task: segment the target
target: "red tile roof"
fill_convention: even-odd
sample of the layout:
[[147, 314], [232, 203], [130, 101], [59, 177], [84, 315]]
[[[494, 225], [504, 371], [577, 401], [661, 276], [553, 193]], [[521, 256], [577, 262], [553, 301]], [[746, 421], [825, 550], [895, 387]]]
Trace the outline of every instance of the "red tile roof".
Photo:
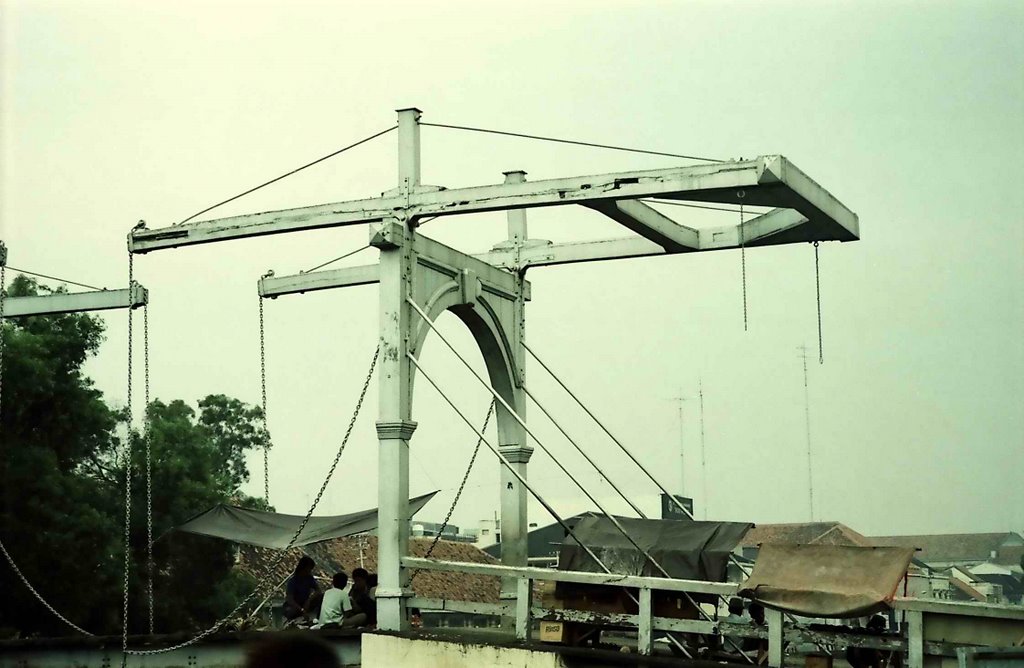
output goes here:
[[740, 545], [744, 547], [755, 547], [763, 543], [782, 544], [805, 544], [863, 546], [872, 546], [872, 541], [861, 534], [838, 522], [815, 522], [807, 523], [760, 524], [748, 531]]

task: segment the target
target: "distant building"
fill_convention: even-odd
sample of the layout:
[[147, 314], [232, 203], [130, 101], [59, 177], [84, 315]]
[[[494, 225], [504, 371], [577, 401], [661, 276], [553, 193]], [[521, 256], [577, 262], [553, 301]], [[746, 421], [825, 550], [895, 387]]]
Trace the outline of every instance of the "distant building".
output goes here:
[[[527, 541], [528, 562], [530, 566], [553, 567], [557, 565], [559, 551], [567, 533], [559, 523], [553, 523], [543, 527], [535, 528], [528, 532]], [[492, 556], [500, 558], [501, 550], [500, 542], [481, 548]], [[586, 513], [565, 518], [566, 524], [571, 527]]]
[[1024, 570], [1024, 538], [1016, 532], [1004, 532], [1000, 533], [966, 533], [956, 534], [879, 536], [869, 538], [873, 543], [880, 546], [888, 545], [919, 548], [915, 556], [920, 560], [935, 568], [948, 568], [954, 566], [964, 566], [969, 568], [989, 563], [1004, 567], [1019, 574]]
[[873, 541], [840, 522], [825, 522], [768, 524], [760, 524], [750, 529], [740, 544], [741, 555], [748, 560], [756, 560], [760, 544], [812, 545], [871, 546]]
[[461, 533], [458, 526], [450, 524], [444, 525], [445, 524], [415, 520], [410, 522], [410, 535], [414, 537], [423, 537], [432, 538], [436, 537], [440, 534], [442, 539], [456, 542], [475, 543], [477, 539], [476, 535]]

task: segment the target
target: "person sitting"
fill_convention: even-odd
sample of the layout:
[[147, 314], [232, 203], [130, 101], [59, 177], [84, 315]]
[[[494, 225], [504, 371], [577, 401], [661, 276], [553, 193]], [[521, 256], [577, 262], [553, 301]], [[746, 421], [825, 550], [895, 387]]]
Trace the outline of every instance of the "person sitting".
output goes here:
[[313, 574], [315, 563], [311, 557], [304, 555], [299, 560], [292, 575], [288, 580], [286, 586], [286, 595], [283, 607], [283, 613], [286, 620], [291, 621], [301, 617], [308, 619], [315, 616], [319, 598], [320, 591]]
[[346, 617], [342, 623], [342, 628], [348, 628], [364, 626], [372, 626], [376, 624], [376, 600], [370, 596], [370, 579], [369, 574], [364, 568], [355, 568], [352, 574], [352, 584], [350, 596], [353, 608], [350, 615]]
[[332, 581], [333, 587], [324, 593], [321, 602], [317, 628], [332, 626], [339, 626], [343, 621], [346, 615], [352, 609], [347, 573], [339, 572], [333, 576]]

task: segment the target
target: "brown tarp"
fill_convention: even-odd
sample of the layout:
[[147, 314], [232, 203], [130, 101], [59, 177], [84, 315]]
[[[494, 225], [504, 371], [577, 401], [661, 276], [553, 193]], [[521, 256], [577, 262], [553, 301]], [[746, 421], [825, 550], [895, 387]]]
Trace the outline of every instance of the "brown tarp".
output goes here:
[[887, 608], [905, 574], [914, 552], [914, 548], [763, 544], [760, 549], [751, 577], [742, 585], [739, 594], [771, 608], [811, 617], [842, 618], [865, 616]]

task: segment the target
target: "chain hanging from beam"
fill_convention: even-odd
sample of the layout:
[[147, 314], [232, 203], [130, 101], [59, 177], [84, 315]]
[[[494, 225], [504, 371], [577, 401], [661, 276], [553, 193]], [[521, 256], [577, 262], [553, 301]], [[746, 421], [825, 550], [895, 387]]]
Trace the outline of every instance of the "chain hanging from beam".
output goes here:
[[739, 239], [741, 254], [741, 274], [742, 294], [743, 316], [744, 332], [748, 331], [747, 287], [746, 272], [745, 249], [745, 232], [744, 228], [745, 218], [744, 205], [743, 200], [745, 196], [745, 191], [741, 190], [736, 193], [739, 200], [739, 216], [740, 220], [739, 231]]
[[[258, 296], [259, 314], [259, 332], [260, 366], [262, 424], [265, 436], [265, 441], [263, 445], [263, 469], [264, 499], [269, 507], [269, 456], [270, 440], [267, 417], [266, 361], [265, 356], [265, 333], [264, 310], [264, 300], [263, 296]], [[272, 276], [273, 272], [268, 272], [264, 277]]]
[[[483, 441], [483, 436], [479, 437], [457, 491], [443, 521], [432, 542], [425, 553], [424, 558], [430, 558], [441, 539], [444, 530], [448, 524], [464, 490]], [[482, 435], [486, 430], [496, 407], [496, 401], [492, 399], [480, 432]], [[410, 578], [410, 582], [416, 578], [423, 570], [417, 569]]]
[[147, 557], [146, 561], [147, 583], [148, 630], [150, 635], [155, 634], [154, 613], [154, 569], [153, 546], [152, 479], [152, 448], [150, 412], [150, 369], [148, 305], [143, 305], [143, 346], [144, 368], [144, 397], [143, 436], [145, 456]]
[[[129, 600], [129, 584], [131, 565], [131, 545], [130, 540], [131, 518], [131, 487], [132, 457], [134, 440], [133, 419], [133, 309], [129, 308], [127, 322], [127, 387], [126, 410], [126, 435], [122, 463], [125, 469], [124, 498], [124, 552], [122, 600], [122, 666], [126, 665], [128, 644]], [[128, 252], [128, 281], [129, 289], [134, 289], [134, 254]]]

